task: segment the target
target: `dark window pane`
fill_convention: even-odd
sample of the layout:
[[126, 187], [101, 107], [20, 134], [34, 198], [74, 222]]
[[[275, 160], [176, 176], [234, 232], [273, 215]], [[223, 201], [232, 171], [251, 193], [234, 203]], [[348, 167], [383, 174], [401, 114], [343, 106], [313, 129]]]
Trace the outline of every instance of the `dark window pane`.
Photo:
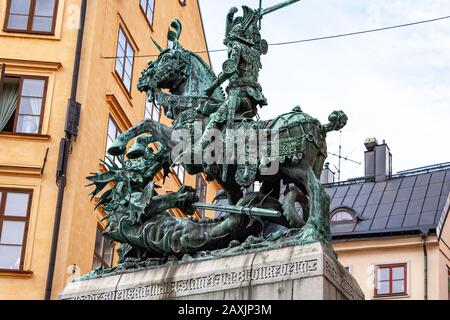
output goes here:
[[34, 115], [39, 116], [41, 115], [42, 99], [43, 98], [34, 98], [22, 97], [21, 99], [20, 108], [20, 112], [18, 112], [22, 115]]
[[389, 274], [389, 268], [378, 268], [378, 270], [377, 277], [378, 281], [384, 281], [389, 280], [390, 275]]
[[21, 221], [5, 221], [4, 220], [3, 225], [1, 232], [1, 237], [0, 242], [1, 244], [16, 245], [22, 245], [24, 234], [25, 226], [25, 222]]
[[140, 0], [140, 4], [141, 8], [145, 11], [144, 12], [146, 11], [146, 6], [147, 0]]
[[50, 32], [52, 31], [53, 23], [53, 17], [34, 17], [33, 21], [32, 30], [36, 32]]
[[115, 124], [111, 118], [109, 118], [108, 129], [108, 135], [110, 138], [115, 139], [117, 134], [117, 128]]
[[117, 72], [127, 90], [130, 91], [131, 89], [131, 82], [133, 68], [134, 52], [133, 48], [126, 37], [126, 36], [121, 28], [119, 28], [119, 35], [116, 54], [116, 60], [115, 69]]
[[113, 244], [108, 240], [105, 239], [104, 243], [105, 249], [104, 247], [103, 259], [108, 265], [106, 266], [110, 267], [112, 266], [112, 262], [114, 250]]
[[107, 150], [109, 150], [110, 146], [111, 148], [114, 142], [114, 140], [113, 140], [108, 137], [107, 139], [106, 150], [106, 155], [108, 155]]
[[125, 64], [125, 71], [127, 76], [130, 77], [131, 77], [132, 73], [132, 63], [127, 57]]
[[334, 222], [351, 221], [353, 221], [353, 217], [349, 212], [343, 211], [339, 211], [334, 214], [333, 215], [331, 221]]
[[148, 0], [148, 5], [151, 10], [154, 11], [154, 4], [155, 0]]
[[17, 125], [16, 132], [37, 134], [39, 131], [40, 117], [38, 116], [19, 116]]
[[161, 110], [159, 106], [155, 103], [147, 101], [146, 100], [145, 114], [145, 118], [147, 118], [151, 119], [155, 121], [159, 121], [160, 120], [160, 116]]
[[5, 215], [8, 216], [26, 217], [28, 209], [29, 195], [30, 194], [22, 193], [9, 192], [6, 196]]
[[16, 15], [11, 14], [9, 17], [7, 29], [17, 30], [27, 30], [28, 20], [28, 16]]
[[97, 231], [95, 241], [95, 252], [99, 255], [101, 256], [102, 255], [103, 247], [103, 236], [100, 230], [97, 229]]
[[132, 63], [134, 55], [134, 50], [130, 43], [128, 41], [127, 43], [127, 48], [126, 46], [127, 53], [127, 57], [130, 61], [130, 63]]
[[401, 293], [405, 292], [404, 281], [405, 280], [394, 280], [392, 283], [392, 294]]
[[119, 32], [119, 36], [118, 43], [124, 50], [126, 47], [126, 41], [127, 43], [125, 35], [122, 29], [120, 27]]
[[95, 269], [99, 267], [102, 267], [102, 264], [100, 260], [95, 256], [93, 258], [93, 264], [92, 269]]
[[22, 247], [20, 246], [10, 246], [0, 245], [0, 269], [17, 270], [21, 269], [20, 268], [21, 256], [22, 251]]
[[35, 12], [34, 14], [38, 16], [42, 16], [53, 17], [55, 2], [55, 0], [37, 0], [36, 3]]
[[147, 100], [146, 99], [145, 112], [144, 117], [148, 119], [152, 118], [152, 102]]
[[155, 121], [159, 121], [160, 119], [160, 110], [159, 106], [155, 105], [154, 106], [153, 115], [152, 119]]
[[123, 74], [123, 64], [121, 60], [120, 59], [116, 59], [116, 64], [115, 69], [119, 75], [121, 78]]
[[124, 76], [123, 82], [128, 91], [132, 90], [131, 89], [131, 80], [129, 76], [125, 75], [125, 78]]
[[151, 25], [152, 23], [153, 25], [153, 11], [149, 8], [147, 11], [147, 19]]
[[22, 92], [21, 94], [22, 96], [31, 97], [37, 97], [42, 98], [44, 93], [44, 91], [45, 81], [40, 79], [24, 79], [23, 82]]
[[123, 65], [123, 60], [125, 56], [125, 47], [121, 44], [119, 42], [117, 49], [117, 51], [116, 58], [122, 62], [122, 63]]
[[403, 280], [405, 278], [404, 269], [405, 271], [404, 267], [396, 267], [392, 269], [392, 279], [395, 280]]
[[183, 166], [179, 165], [177, 169], [177, 175], [179, 179], [182, 183], [184, 183], [185, 175], [185, 170]]
[[12, 0], [11, 2], [10, 13], [13, 14], [28, 14], [30, 10], [31, 0]]
[[379, 281], [377, 285], [377, 293], [381, 295], [382, 294], [388, 294], [389, 292], [389, 281]]

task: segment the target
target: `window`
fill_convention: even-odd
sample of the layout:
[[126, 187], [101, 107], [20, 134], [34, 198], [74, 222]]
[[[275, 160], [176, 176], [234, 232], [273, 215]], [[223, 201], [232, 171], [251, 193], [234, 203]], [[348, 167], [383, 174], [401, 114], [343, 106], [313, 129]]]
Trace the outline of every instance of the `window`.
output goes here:
[[450, 300], [450, 268], [448, 268], [448, 300]]
[[185, 179], [185, 169], [182, 165], [178, 165], [176, 169], [175, 168], [175, 172], [178, 178], [182, 184], [184, 183]]
[[135, 52], [130, 42], [126, 36], [122, 28], [120, 26], [119, 29], [118, 41], [117, 45], [116, 58], [115, 70], [118, 76], [121, 80], [128, 93], [131, 93], [132, 78]]
[[118, 129], [118, 127], [114, 121], [111, 117], [109, 117], [107, 133], [107, 138], [105, 155], [106, 155], [112, 159], [114, 163], [115, 163], [119, 166], [121, 165], [117, 158], [117, 157], [109, 155], [107, 151], [112, 145], [117, 138], [122, 132]]
[[330, 219], [331, 223], [341, 223], [354, 222], [354, 216], [351, 212], [347, 210], [339, 209], [332, 213]]
[[111, 268], [112, 266], [114, 250], [114, 243], [103, 236], [101, 229], [97, 228], [95, 241], [95, 245], [93, 261], [93, 269], [100, 267], [107, 268]]
[[58, 4], [58, 0], [8, 0], [7, 7], [7, 12], [4, 29], [7, 31], [28, 33], [45, 34], [54, 34], [55, 23]]
[[146, 100], [145, 111], [145, 118], [150, 119], [151, 119], [158, 122], [160, 121], [161, 113], [161, 107], [155, 102]]
[[0, 269], [13, 270], [23, 270], [23, 260], [25, 249], [27, 229], [28, 227], [29, 213], [31, 205], [32, 192], [20, 190], [21, 191], [0, 189]]
[[45, 93], [47, 80], [43, 78], [24, 76], [15, 76], [5, 75], [1, 81], [2, 87], [0, 98], [0, 132], [13, 132], [35, 134], [40, 134], [42, 126], [42, 118], [45, 102]]
[[[207, 187], [205, 182], [200, 174], [197, 174], [196, 179], [196, 187], [195, 187], [199, 198], [199, 202], [206, 202]], [[201, 211], [200, 209], [198, 210], [202, 217], [203, 219], [205, 216], [205, 210], [202, 209]]]
[[167, 44], [167, 48], [172, 49], [174, 49], [174, 42], [168, 39]]
[[155, 4], [155, 0], [140, 0], [140, 7], [146, 18], [146, 19], [150, 26], [153, 26], [154, 10]]
[[402, 263], [400, 264], [384, 265], [380, 265], [376, 266], [375, 283], [375, 297], [398, 296], [403, 295], [407, 295], [407, 263]]

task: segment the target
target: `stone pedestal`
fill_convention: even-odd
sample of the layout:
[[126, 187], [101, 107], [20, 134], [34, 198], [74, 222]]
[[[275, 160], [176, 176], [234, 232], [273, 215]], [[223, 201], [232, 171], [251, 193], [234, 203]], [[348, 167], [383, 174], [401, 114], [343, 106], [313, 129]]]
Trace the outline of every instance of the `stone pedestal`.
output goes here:
[[135, 299], [145, 300], [156, 299], [240, 300], [360, 300], [365, 298], [356, 281], [333, 256], [326, 247], [319, 243], [287, 247], [269, 250], [259, 250], [245, 254], [191, 261], [174, 262], [144, 270], [117, 274], [90, 280], [71, 282], [60, 295], [60, 299], [114, 300]]

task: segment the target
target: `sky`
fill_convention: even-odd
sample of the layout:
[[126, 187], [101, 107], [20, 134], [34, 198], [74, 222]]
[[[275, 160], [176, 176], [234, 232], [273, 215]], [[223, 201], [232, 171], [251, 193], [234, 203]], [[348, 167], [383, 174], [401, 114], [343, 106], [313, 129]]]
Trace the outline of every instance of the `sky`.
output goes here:
[[[393, 172], [446, 162], [450, 162], [450, 18], [440, 21], [392, 30], [341, 38], [281, 46], [271, 46], [267, 55], [262, 57], [263, 68], [260, 73], [260, 82], [269, 105], [259, 111], [261, 119], [269, 119], [286, 112], [298, 105], [307, 113], [326, 124], [329, 113], [337, 109], [343, 110], [349, 117], [348, 125], [341, 132], [329, 133], [327, 139], [329, 153], [338, 153], [341, 140], [342, 155], [363, 164], [343, 161], [341, 168], [341, 180], [364, 176], [364, 139], [370, 137], [376, 137], [380, 143], [385, 140], [393, 155]], [[450, 15], [450, 0], [304, 0], [265, 17], [262, 23], [262, 36], [270, 43], [289, 41], [346, 33], [407, 23]], [[240, 8], [244, 4], [257, 9], [260, 0], [200, 0], [209, 50], [224, 48], [223, 42], [226, 15], [232, 6]], [[219, 73], [227, 52], [209, 53], [215, 73]], [[263, 0], [263, 8], [282, 2], [281, 0]], [[336, 166], [338, 162], [335, 156], [329, 155], [327, 161]]]

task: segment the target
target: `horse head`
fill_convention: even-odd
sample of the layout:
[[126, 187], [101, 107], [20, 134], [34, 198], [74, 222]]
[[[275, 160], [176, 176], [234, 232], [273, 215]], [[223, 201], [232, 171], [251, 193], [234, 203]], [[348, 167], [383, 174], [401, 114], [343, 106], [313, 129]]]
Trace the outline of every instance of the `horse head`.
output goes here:
[[173, 44], [172, 48], [163, 49], [152, 37], [151, 39], [160, 52], [158, 58], [154, 61], [150, 61], [146, 69], [141, 73], [141, 77], [138, 81], [138, 89], [142, 92], [149, 92], [150, 90], [161, 89], [169, 89], [172, 93], [185, 83], [187, 79], [190, 61], [188, 56], [178, 41], [181, 34], [182, 28], [181, 24], [179, 20], [174, 20], [171, 25], [176, 30], [168, 32], [168, 40]]
[[[154, 61], [150, 61], [147, 68], [143, 71], [138, 82], [138, 89], [142, 92], [146, 92], [150, 97], [157, 91], [163, 89], [168, 89], [170, 93], [178, 96], [199, 97], [203, 95], [205, 90], [216, 80], [216, 76], [207, 63], [198, 55], [188, 50], [184, 49], [179, 41], [182, 31], [182, 26], [180, 20], [175, 20], [170, 24], [173, 29], [168, 31], [168, 41], [173, 45], [169, 48], [164, 49], [152, 38], [153, 42], [160, 52], [158, 58]], [[226, 98], [219, 87], [211, 97], [218, 101], [222, 101]]]

